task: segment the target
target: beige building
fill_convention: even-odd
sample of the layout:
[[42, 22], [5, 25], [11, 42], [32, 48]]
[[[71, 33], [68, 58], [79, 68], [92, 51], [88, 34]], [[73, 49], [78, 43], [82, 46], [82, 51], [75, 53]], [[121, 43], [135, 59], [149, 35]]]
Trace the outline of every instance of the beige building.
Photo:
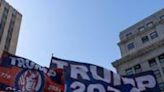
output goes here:
[[0, 0], [0, 54], [1, 54], [3, 50], [7, 51], [13, 54], [15, 54], [17, 45], [18, 38], [20, 27], [22, 16], [19, 12], [10, 5], [4, 0]]
[[120, 33], [120, 42], [117, 44], [119, 45], [122, 57], [112, 63], [115, 68], [120, 75], [128, 75], [142, 72], [150, 70], [154, 71], [154, 75], [155, 74], [160, 87], [164, 92], [164, 9], [161, 9], [161, 10], [155, 13], [139, 22], [133, 25]]

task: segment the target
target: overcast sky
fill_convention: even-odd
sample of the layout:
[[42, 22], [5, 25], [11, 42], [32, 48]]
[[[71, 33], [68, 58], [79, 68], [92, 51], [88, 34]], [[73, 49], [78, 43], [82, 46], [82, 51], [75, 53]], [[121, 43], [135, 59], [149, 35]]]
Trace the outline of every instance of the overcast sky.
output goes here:
[[85, 62], [95, 64], [115, 71], [110, 63], [121, 57], [120, 54], [119, 47], [116, 45], [119, 41], [119, 33], [123, 30], [139, 21], [164, 7], [164, 0], [7, 0], [10, 4], [18, 10], [23, 16], [20, 32], [18, 45], [17, 48], [17, 55], [30, 59], [39, 64], [48, 67], [51, 59], [52, 53], [57, 57], [65, 59], [78, 61], [81, 62]]

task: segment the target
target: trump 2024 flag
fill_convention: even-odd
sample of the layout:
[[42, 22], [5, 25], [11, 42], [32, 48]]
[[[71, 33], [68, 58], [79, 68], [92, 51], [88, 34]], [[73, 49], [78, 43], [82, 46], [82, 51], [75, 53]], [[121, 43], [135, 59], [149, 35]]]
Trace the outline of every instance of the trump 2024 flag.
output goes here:
[[55, 68], [59, 68], [64, 69], [64, 75], [66, 88], [65, 86], [65, 92], [160, 92], [155, 78], [152, 72], [147, 72], [132, 76], [128, 77], [123, 77], [119, 75], [114, 73], [111, 71], [96, 65], [84, 63], [74, 62], [76, 61], [65, 60], [54, 57], [52, 57], [50, 68], [55, 69]]

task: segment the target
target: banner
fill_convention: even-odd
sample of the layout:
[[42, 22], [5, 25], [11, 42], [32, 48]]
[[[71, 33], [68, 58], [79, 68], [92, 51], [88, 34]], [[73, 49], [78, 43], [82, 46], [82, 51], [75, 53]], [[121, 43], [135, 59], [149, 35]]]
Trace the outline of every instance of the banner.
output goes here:
[[62, 78], [63, 78], [63, 70], [61, 69], [49, 69], [45, 67], [43, 67], [25, 58], [20, 57], [9, 54], [5, 54], [0, 60], [0, 90], [6, 91], [9, 92], [64, 92], [64, 82]]
[[152, 72], [148, 72], [142, 73], [141, 74], [128, 77], [123, 77], [108, 70], [98, 66], [91, 64], [82, 63], [66, 60], [61, 59], [53, 57], [52, 58], [50, 68], [59, 68], [63, 69], [64, 67], [64, 72], [66, 87], [66, 92], [160, 92], [155, 78]]

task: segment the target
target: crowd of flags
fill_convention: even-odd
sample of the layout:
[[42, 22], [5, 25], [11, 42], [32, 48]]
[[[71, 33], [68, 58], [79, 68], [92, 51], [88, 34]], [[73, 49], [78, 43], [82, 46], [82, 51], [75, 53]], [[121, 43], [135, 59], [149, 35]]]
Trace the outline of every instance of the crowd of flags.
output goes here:
[[102, 67], [95, 65], [86, 63], [82, 63], [74, 61], [66, 60], [54, 57], [52, 57], [50, 65], [50, 67], [47, 67], [41, 66], [33, 61], [23, 57], [16, 56], [6, 52], [4, 52], [0, 59], [0, 92], [160, 92], [158, 85], [158, 84], [154, 75], [153, 72], [149, 71], [129, 76], [122, 76]]

